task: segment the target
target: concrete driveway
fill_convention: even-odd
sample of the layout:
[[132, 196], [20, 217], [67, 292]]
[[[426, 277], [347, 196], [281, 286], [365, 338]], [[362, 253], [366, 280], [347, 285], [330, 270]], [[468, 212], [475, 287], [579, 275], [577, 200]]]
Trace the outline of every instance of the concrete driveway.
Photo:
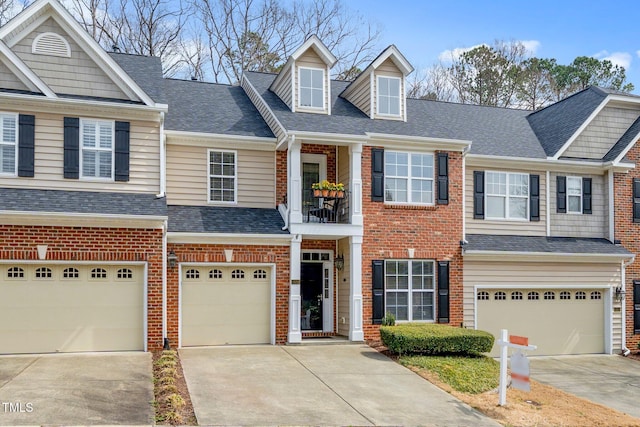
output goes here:
[[587, 355], [583, 356], [530, 357], [531, 378], [542, 383], [547, 384], [575, 395], [612, 408], [636, 417], [640, 418], [640, 362], [615, 355]]
[[0, 425], [36, 425], [147, 424], [154, 422], [151, 356], [151, 353], [97, 353], [8, 356], [0, 356]]
[[486, 426], [500, 426], [493, 421], [439, 389], [417, 375], [365, 345], [314, 345], [310, 346], [234, 346], [182, 349], [180, 353], [182, 365], [199, 425], [371, 425]]

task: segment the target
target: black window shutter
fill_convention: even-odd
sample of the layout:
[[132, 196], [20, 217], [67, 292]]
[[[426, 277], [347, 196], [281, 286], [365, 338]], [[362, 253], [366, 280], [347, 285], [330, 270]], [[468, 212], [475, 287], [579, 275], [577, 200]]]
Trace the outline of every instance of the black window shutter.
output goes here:
[[35, 115], [25, 115], [21, 114], [19, 117], [19, 130], [18, 153], [18, 176], [23, 177], [34, 177], [34, 165], [35, 119]]
[[115, 181], [129, 181], [129, 171], [130, 149], [130, 122], [123, 122], [115, 121]]
[[442, 204], [447, 205], [449, 202], [449, 190], [448, 167], [448, 153], [437, 153], [437, 172], [438, 176], [437, 183], [437, 192], [438, 190], [437, 198], [437, 204]]
[[634, 178], [633, 181], [633, 223], [639, 223], [640, 221], [640, 178]]
[[437, 308], [438, 312], [438, 323], [449, 323], [450, 312], [449, 307], [449, 261], [438, 261], [438, 304]]
[[73, 179], [79, 179], [79, 118], [64, 117], [64, 178]]
[[[633, 291], [634, 313], [634, 334], [640, 334], [640, 281], [635, 280], [633, 283]], [[624, 303], [623, 306], [624, 308]]]
[[592, 178], [582, 178], [582, 184], [583, 214], [592, 214]]
[[371, 197], [372, 201], [384, 201], [384, 149], [378, 148], [372, 148], [372, 190]]
[[540, 221], [540, 179], [539, 175], [530, 175], [530, 221]]
[[372, 298], [373, 304], [373, 324], [381, 324], [384, 317], [384, 308], [385, 304], [384, 297], [384, 260], [372, 260], [372, 288], [373, 294]]
[[484, 219], [484, 171], [474, 171], [474, 219]]
[[566, 213], [566, 176], [557, 176], [557, 213]]

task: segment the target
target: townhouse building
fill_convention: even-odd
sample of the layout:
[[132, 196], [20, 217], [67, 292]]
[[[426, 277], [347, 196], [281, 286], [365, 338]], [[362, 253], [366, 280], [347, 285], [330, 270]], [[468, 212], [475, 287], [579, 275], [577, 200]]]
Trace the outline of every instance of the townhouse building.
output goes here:
[[[313, 338], [338, 336], [353, 341], [377, 339], [379, 325], [389, 312], [400, 322], [433, 322], [497, 332], [504, 328], [530, 338], [542, 354], [614, 353], [637, 345], [640, 334], [640, 274], [636, 261], [640, 215], [640, 176], [635, 170], [640, 129], [640, 97], [592, 87], [536, 112], [405, 98], [406, 78], [414, 69], [394, 45], [384, 50], [351, 82], [330, 79], [336, 56], [314, 35], [293, 52], [278, 74], [246, 72], [236, 86], [163, 78], [159, 59], [103, 51], [56, 0], [39, 0], [0, 29], [0, 277], [0, 353], [148, 350], [171, 347], [237, 344], [297, 344]], [[313, 184], [325, 181], [344, 184], [333, 193], [315, 193]]]

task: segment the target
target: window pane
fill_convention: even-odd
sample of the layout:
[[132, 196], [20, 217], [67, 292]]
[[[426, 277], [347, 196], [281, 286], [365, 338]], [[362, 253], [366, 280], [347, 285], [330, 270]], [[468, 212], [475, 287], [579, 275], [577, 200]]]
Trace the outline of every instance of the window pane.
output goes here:
[[411, 154], [411, 163], [412, 167], [411, 171], [412, 177], [417, 178], [433, 178], [434, 174], [433, 167], [433, 155], [417, 154]]
[[434, 320], [434, 309], [433, 305], [434, 297], [433, 292], [412, 292], [412, 320], [415, 321]]
[[308, 69], [300, 69], [300, 84], [301, 88], [307, 88], [311, 87], [311, 82], [312, 78], [311, 73], [312, 70]]
[[96, 125], [90, 122], [85, 122], [83, 126], [83, 147], [92, 148], [96, 147]]
[[387, 292], [386, 305], [386, 311], [391, 312], [396, 318], [396, 320], [408, 320], [408, 292]]
[[97, 152], [99, 161], [99, 177], [106, 178], [111, 178], [111, 174], [112, 160], [111, 162], [112, 155], [110, 151]]
[[384, 96], [386, 97], [390, 95], [389, 83], [389, 79], [385, 78], [379, 78], [379, 84], [378, 88], [379, 94], [380, 96]]
[[310, 106], [312, 105], [311, 98], [311, 90], [302, 88], [300, 92], [300, 105], [303, 106]]
[[385, 201], [400, 202], [408, 202], [407, 185], [407, 179], [393, 178], [386, 178], [385, 181]]
[[90, 150], [82, 150], [82, 170], [83, 176], [92, 177], [97, 177], [96, 168], [96, 151]]
[[582, 212], [581, 205], [581, 197], [579, 196], [568, 196], [568, 208], [570, 212], [578, 212], [576, 213]]
[[14, 117], [2, 116], [2, 140], [0, 142], [15, 143], [16, 141], [16, 121]]
[[528, 199], [524, 198], [513, 198], [513, 197], [509, 199], [509, 217], [514, 218], [527, 219], [527, 203]]
[[513, 196], [528, 196], [529, 191], [528, 190], [528, 179], [529, 181], [528, 175], [520, 174], [509, 174], [509, 194]]
[[0, 173], [15, 173], [15, 146], [7, 145], [0, 145]]
[[110, 124], [101, 124], [99, 130], [100, 133], [99, 136], [100, 139], [99, 144], [101, 148], [110, 149], [112, 146], [112, 128]]
[[409, 160], [408, 153], [387, 152], [385, 155], [385, 175], [407, 177], [409, 172], [408, 163]]
[[495, 196], [487, 196], [487, 217], [496, 218], [505, 218], [505, 197]]
[[323, 106], [323, 92], [321, 88], [319, 89], [312, 89], [311, 92], [312, 96], [312, 100], [311, 102], [312, 106], [318, 108], [322, 108]]
[[582, 179], [578, 177], [567, 177], [567, 194], [570, 195], [574, 195], [581, 196], [582, 192]]
[[414, 203], [433, 203], [433, 180], [412, 180], [411, 183], [412, 190], [411, 197], [411, 201]]
[[487, 186], [486, 190], [488, 194], [497, 195], [506, 195], [506, 173], [486, 172], [486, 186]]

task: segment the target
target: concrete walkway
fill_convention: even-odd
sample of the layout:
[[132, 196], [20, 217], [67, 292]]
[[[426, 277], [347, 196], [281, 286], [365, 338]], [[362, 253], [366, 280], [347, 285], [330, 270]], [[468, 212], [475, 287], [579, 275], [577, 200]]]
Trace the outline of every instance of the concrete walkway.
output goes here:
[[587, 355], [581, 356], [530, 357], [531, 378], [542, 383], [547, 384], [567, 392], [628, 414], [640, 418], [640, 361], [628, 359], [617, 355]]
[[154, 423], [153, 388], [150, 353], [133, 352], [129, 353], [98, 353], [9, 356], [0, 356], [0, 425], [110, 425], [120, 424], [135, 425], [150, 424]]
[[491, 426], [499, 425], [410, 371], [365, 345], [317, 345], [313, 346], [234, 346], [182, 349], [179, 353], [199, 425], [360, 425]]

